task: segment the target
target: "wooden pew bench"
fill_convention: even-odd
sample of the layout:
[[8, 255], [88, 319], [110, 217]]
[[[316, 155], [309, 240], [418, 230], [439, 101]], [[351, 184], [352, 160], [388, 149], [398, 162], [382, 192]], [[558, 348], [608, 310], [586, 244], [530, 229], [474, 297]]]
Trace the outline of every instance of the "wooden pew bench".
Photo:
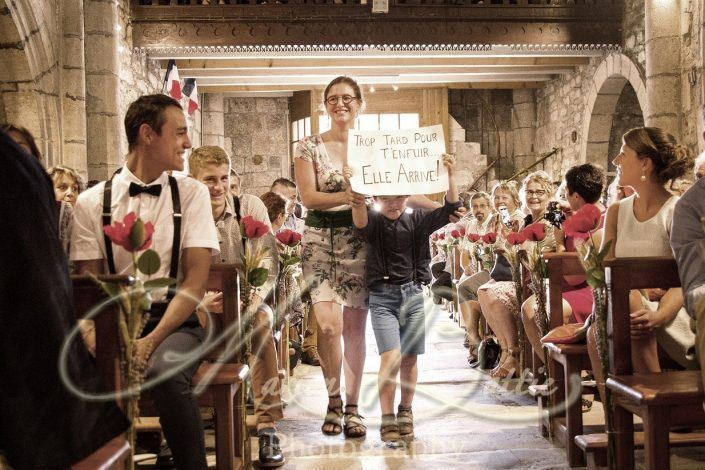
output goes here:
[[[705, 426], [705, 412], [702, 407], [705, 397], [699, 371], [680, 371], [633, 375], [631, 356], [629, 290], [656, 287], [668, 288], [681, 286], [675, 260], [669, 257], [651, 257], [647, 258], [620, 258], [605, 262], [608, 294], [608, 342], [611, 373], [605, 384], [612, 394], [615, 431], [617, 446], [615, 460], [618, 469], [634, 469], [634, 446], [641, 441], [645, 451], [646, 468], [653, 470], [668, 469], [670, 465], [669, 446], [700, 444], [699, 437], [669, 433], [673, 426]], [[634, 432], [633, 415], [639, 416], [643, 422], [643, 436], [637, 439]]]
[[[207, 353], [192, 380], [195, 388], [206, 377], [211, 377], [207, 386], [197, 398], [198, 405], [215, 409], [216, 464], [218, 469], [228, 470], [248, 467], [250, 460], [250, 447], [246, 432], [245, 393], [245, 381], [249, 375], [249, 367], [242, 362], [242, 351], [237, 351], [234, 356], [222, 361], [225, 341]], [[211, 315], [216, 335], [234, 324], [234, 337], [241, 337], [241, 323], [239, 301], [239, 279], [236, 265], [222, 264], [211, 266], [206, 289], [223, 291], [223, 313]], [[96, 339], [96, 359], [99, 370], [111, 390], [120, 389], [119, 361], [120, 347], [117, 333], [118, 323], [118, 313], [114, 307], [105, 310], [95, 317]], [[87, 276], [72, 276], [77, 316], [81, 316], [106, 297], [102, 290]], [[140, 406], [143, 411], [151, 409], [148, 390], [142, 397]], [[113, 276], [100, 276], [105, 280], [114, 280], [120, 278]]]
[[[556, 439], [566, 450], [568, 462], [571, 467], [584, 465], [584, 454], [574, 441], [574, 437], [583, 433], [581, 397], [584, 392], [580, 383], [581, 371], [592, 369], [586, 344], [558, 344], [548, 343], [543, 345], [547, 352], [549, 375], [554, 381], [555, 392], [549, 397], [548, 410], [543, 410], [546, 406], [543, 397], [539, 397], [539, 425], [543, 434], [547, 436], [547, 429], [550, 421]], [[565, 276], [585, 274], [576, 252], [564, 252], [562, 253], [547, 253], [542, 256], [548, 265], [549, 277], [549, 296], [548, 300], [549, 322], [549, 331], [563, 324], [563, 300], [561, 287]], [[568, 397], [577, 398], [565, 403]]]
[[121, 435], [116, 437], [109, 441], [93, 453], [81, 461], [71, 466], [72, 470], [107, 470], [124, 468], [126, 459], [129, 457], [130, 451], [129, 445], [125, 437]]

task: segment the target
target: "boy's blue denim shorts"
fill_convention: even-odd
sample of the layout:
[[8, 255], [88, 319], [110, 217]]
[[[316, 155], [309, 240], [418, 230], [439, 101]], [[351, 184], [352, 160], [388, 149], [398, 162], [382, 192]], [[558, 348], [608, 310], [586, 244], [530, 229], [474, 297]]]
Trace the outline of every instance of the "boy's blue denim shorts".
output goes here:
[[410, 282], [402, 285], [384, 284], [373, 285], [369, 290], [369, 303], [371, 315], [371, 321], [379, 353], [395, 349], [400, 349], [403, 355], [417, 355], [425, 353], [425, 317], [423, 292], [421, 286], [416, 282]]

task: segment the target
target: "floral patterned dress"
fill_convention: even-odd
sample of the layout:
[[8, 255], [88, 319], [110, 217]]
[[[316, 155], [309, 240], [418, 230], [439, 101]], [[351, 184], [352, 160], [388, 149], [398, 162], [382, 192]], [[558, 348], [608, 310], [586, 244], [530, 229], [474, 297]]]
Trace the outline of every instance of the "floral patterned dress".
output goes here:
[[[313, 303], [331, 301], [350, 308], [367, 309], [368, 293], [364, 283], [364, 270], [366, 254], [366, 246], [364, 240], [354, 235], [352, 223], [350, 226], [337, 228], [317, 228], [306, 225], [302, 241], [302, 264], [303, 272]], [[341, 171], [333, 166], [320, 135], [315, 135], [302, 139], [297, 146], [293, 157], [312, 162], [316, 176], [317, 191], [331, 193], [344, 191], [348, 188]], [[341, 206], [330, 210], [348, 210], [350, 206]]]

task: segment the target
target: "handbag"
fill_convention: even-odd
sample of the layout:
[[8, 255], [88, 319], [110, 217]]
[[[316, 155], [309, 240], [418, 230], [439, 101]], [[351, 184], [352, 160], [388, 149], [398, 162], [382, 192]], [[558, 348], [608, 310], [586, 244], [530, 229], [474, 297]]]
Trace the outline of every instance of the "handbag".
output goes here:
[[573, 323], [561, 325], [553, 329], [540, 339], [542, 343], [566, 344], [583, 343], [586, 341], [587, 330], [589, 325], [582, 323]]
[[495, 262], [493, 267], [490, 273], [490, 277], [494, 280], [499, 282], [502, 281], [512, 281], [512, 277], [511, 266], [506, 258], [500, 254], [495, 255]]
[[501, 352], [501, 346], [495, 341], [493, 337], [482, 339], [478, 347], [478, 369], [485, 370], [492, 369], [497, 365]]

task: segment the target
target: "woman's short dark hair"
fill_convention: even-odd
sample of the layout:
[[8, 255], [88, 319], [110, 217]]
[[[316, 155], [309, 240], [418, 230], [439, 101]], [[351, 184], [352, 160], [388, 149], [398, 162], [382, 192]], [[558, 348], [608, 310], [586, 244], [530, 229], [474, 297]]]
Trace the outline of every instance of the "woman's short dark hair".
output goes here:
[[286, 209], [287, 203], [286, 199], [279, 194], [269, 191], [264, 193], [260, 198], [264, 204], [267, 209], [268, 215], [271, 223], [272, 222], [281, 215], [286, 213]]
[[26, 128], [9, 123], [2, 125], [1, 129], [8, 133], [13, 132], [13, 131], [21, 134], [30, 147], [30, 153], [36, 158], [42, 162], [42, 156], [37, 146], [34, 138], [32, 134]]
[[172, 106], [183, 109], [179, 102], [169, 96], [161, 94], [143, 95], [130, 105], [126, 113], [124, 121], [125, 131], [128, 143], [128, 150], [131, 151], [137, 143], [139, 129], [142, 124], [148, 124], [159, 136], [161, 133], [161, 129], [166, 120], [164, 110]]
[[569, 194], [578, 193], [586, 202], [591, 204], [596, 202], [600, 199], [605, 183], [605, 176], [603, 171], [596, 166], [590, 163], [572, 166], [565, 174], [566, 187]]

